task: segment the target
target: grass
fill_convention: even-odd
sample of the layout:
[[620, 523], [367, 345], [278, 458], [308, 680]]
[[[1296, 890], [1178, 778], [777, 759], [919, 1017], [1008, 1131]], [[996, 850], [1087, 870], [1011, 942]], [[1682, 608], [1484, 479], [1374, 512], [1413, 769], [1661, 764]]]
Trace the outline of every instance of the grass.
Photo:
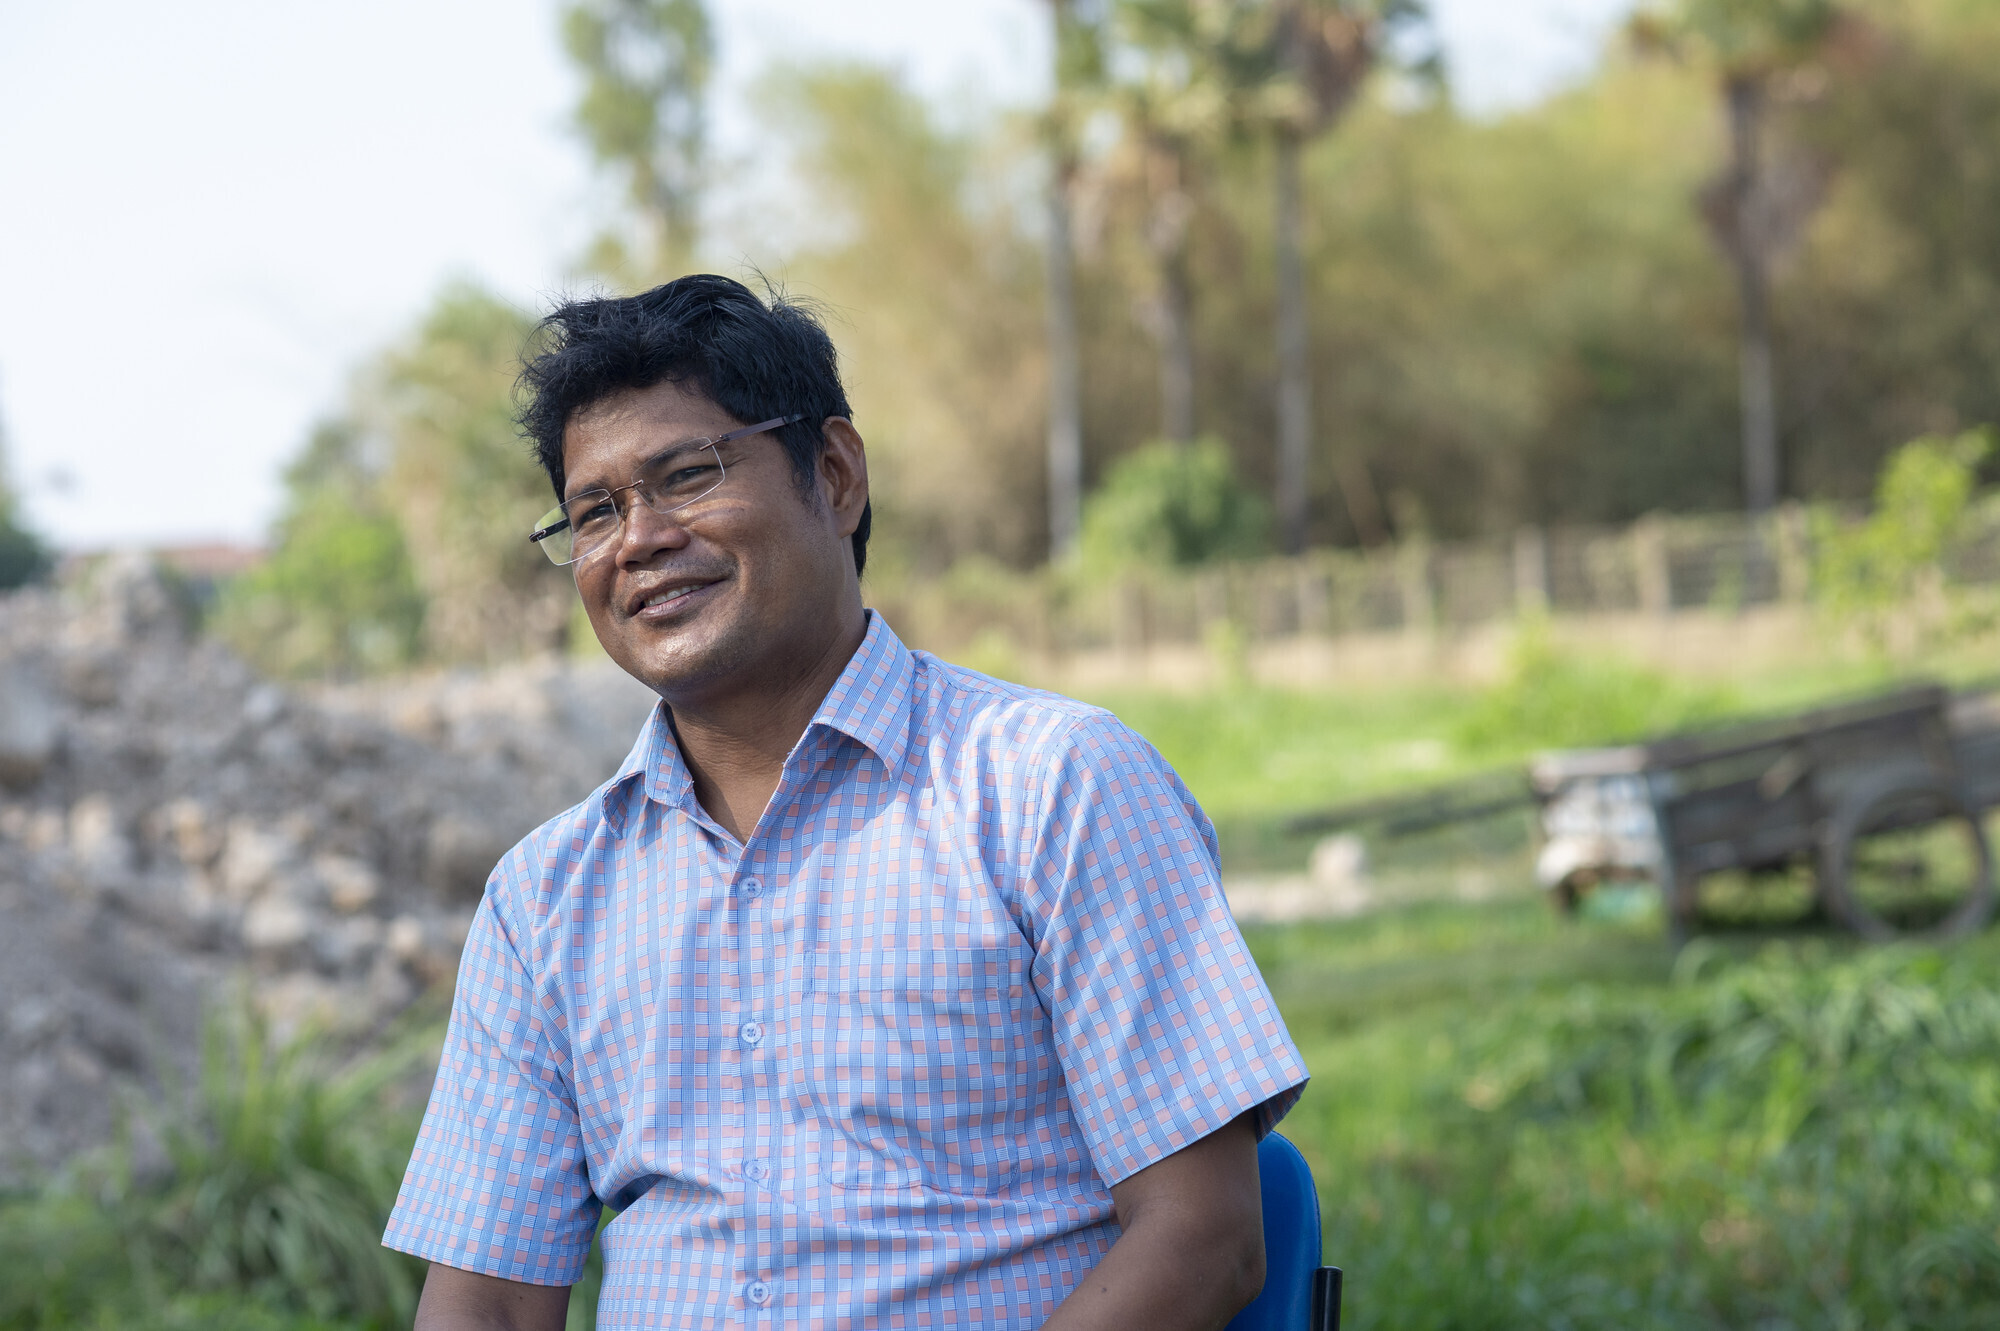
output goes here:
[[1966, 1328], [2000, 1325], [2000, 1210], [1993, 1185], [2000, 1148], [1990, 1128], [2000, 1104], [2000, 945], [1990, 934], [1951, 951], [1861, 948], [1824, 937], [1699, 944], [1671, 963], [1653, 922], [1560, 922], [1534, 901], [1425, 907], [1359, 921], [1253, 932], [1250, 939], [1316, 1079], [1285, 1129], [1309, 1155], [1322, 1188], [1330, 1260], [1349, 1269], [1349, 1327]]
[[1192, 697], [1159, 692], [1109, 691], [1091, 696], [1152, 742], [1180, 774], [1219, 829], [1226, 871], [1302, 867], [1312, 840], [1285, 837], [1277, 830], [1289, 816], [1380, 793], [1430, 785], [1521, 763], [1540, 750], [1624, 743], [1743, 717], [1797, 710], [1827, 699], [1887, 687], [1894, 677], [1877, 663], [1830, 659], [1807, 669], [1789, 668], [1724, 684], [1682, 680], [1612, 656], [1589, 656], [1561, 651], [1532, 625], [1518, 633], [1503, 680], [1486, 689], [1436, 680], [1310, 692], [1249, 686]]

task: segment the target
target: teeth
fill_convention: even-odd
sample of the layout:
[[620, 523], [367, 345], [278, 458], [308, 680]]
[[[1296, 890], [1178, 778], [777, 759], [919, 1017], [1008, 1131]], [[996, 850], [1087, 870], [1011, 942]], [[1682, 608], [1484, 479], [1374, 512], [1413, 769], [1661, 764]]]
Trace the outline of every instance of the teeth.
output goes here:
[[693, 587], [683, 587], [661, 593], [647, 599], [643, 604], [648, 608], [664, 604], [681, 598], [693, 591]]

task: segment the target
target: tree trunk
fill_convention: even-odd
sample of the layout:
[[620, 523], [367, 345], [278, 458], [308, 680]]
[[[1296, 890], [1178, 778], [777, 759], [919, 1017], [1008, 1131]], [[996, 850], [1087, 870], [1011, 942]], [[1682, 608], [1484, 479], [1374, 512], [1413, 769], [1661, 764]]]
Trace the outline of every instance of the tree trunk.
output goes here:
[[1078, 162], [1071, 97], [1076, 80], [1071, 53], [1076, 21], [1073, 0], [1049, 0], [1052, 15], [1054, 95], [1046, 123], [1051, 164], [1047, 209], [1046, 308], [1049, 367], [1047, 451], [1049, 552], [1052, 563], [1074, 549], [1080, 530], [1082, 493], [1081, 392], [1081, 357], [1074, 288], [1074, 257], [1071, 211]]
[[1308, 357], [1308, 317], [1302, 255], [1301, 137], [1288, 129], [1277, 134], [1275, 218], [1277, 373], [1277, 426], [1276, 507], [1281, 551], [1294, 555], [1305, 549], [1308, 517], [1308, 469], [1311, 422], [1311, 387]]
[[1049, 383], [1047, 451], [1050, 559], [1063, 558], [1074, 546], [1080, 527], [1082, 479], [1080, 350], [1076, 320], [1070, 214], [1070, 193], [1076, 162], [1065, 144], [1058, 143], [1048, 195], [1047, 312]]
[[1781, 484], [1776, 421], [1776, 392], [1770, 321], [1768, 237], [1763, 217], [1760, 139], [1764, 88], [1760, 79], [1752, 74], [1729, 78], [1726, 89], [1732, 152], [1731, 188], [1734, 237], [1731, 252], [1739, 287], [1741, 424], [1745, 505], [1752, 513], [1768, 511], [1776, 505]]
[[1184, 246], [1177, 246], [1162, 258], [1160, 266], [1160, 291], [1157, 315], [1160, 350], [1160, 385], [1163, 437], [1176, 443], [1189, 444], [1195, 439], [1195, 410], [1194, 357], [1191, 327], [1191, 291]]
[[1160, 354], [1161, 429], [1163, 437], [1177, 443], [1191, 443], [1195, 436], [1195, 373], [1192, 331], [1192, 298], [1187, 249], [1188, 236], [1194, 205], [1183, 184], [1186, 168], [1181, 145], [1162, 138], [1153, 144], [1150, 167], [1153, 198], [1146, 236], [1156, 262], [1158, 293], [1150, 315]]

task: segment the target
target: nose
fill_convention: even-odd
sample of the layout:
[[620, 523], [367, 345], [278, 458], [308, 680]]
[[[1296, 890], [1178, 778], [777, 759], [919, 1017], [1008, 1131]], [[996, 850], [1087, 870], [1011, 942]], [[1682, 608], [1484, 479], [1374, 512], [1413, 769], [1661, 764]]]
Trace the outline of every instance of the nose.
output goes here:
[[616, 559], [621, 567], [642, 568], [661, 552], [685, 548], [692, 537], [679, 512], [661, 515], [634, 499], [627, 503], [616, 541]]

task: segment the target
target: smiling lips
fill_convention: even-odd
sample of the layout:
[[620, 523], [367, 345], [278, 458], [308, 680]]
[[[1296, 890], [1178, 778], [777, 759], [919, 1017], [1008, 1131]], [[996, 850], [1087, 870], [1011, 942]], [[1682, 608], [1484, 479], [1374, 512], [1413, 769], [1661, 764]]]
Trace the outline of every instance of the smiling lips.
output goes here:
[[670, 613], [686, 604], [694, 596], [713, 584], [708, 582], [684, 582], [665, 587], [648, 594], [636, 604], [632, 612], [634, 617], [654, 618]]

